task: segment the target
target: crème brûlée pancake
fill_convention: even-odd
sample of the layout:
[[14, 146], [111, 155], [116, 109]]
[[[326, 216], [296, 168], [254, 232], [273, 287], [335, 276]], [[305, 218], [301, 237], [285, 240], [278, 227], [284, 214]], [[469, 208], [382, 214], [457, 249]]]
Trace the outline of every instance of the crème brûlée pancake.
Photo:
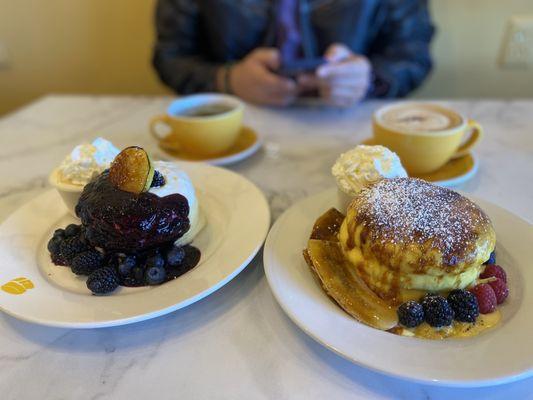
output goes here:
[[339, 241], [345, 257], [372, 291], [392, 304], [398, 304], [409, 299], [417, 299], [427, 292], [443, 292], [459, 288], [465, 288], [477, 279], [495, 246], [495, 232], [489, 218], [476, 204], [456, 192], [413, 178], [383, 179], [363, 189], [354, 199], [348, 208], [346, 217], [340, 228]]

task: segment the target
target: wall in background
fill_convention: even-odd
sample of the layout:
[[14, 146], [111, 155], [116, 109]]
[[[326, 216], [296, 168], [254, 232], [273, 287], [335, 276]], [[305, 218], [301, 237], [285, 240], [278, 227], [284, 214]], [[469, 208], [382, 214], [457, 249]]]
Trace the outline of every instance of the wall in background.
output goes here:
[[498, 98], [533, 97], [533, 65], [528, 69], [503, 69], [498, 65], [498, 61], [509, 18], [514, 15], [530, 15], [533, 19], [533, 0], [430, 0], [433, 17], [437, 26], [437, 32], [433, 44], [433, 53], [435, 60], [434, 71], [423, 87], [416, 93], [416, 97], [441, 97], [445, 98], [466, 97], [494, 97]]
[[[155, 0], [132, 1], [128, 0], [0, 0], [0, 43], [4, 44], [9, 54], [10, 66], [0, 70], [0, 115], [46, 93], [117, 93], [150, 94], [169, 93], [158, 81], [151, 68], [150, 60], [153, 31], [152, 23]], [[508, 17], [518, 14], [533, 14], [533, 0], [432, 0], [432, 11], [438, 30], [433, 46], [436, 68], [424, 87], [416, 93], [416, 97], [533, 97], [533, 70], [503, 70], [498, 67], [497, 62]]]
[[119, 93], [150, 94], [167, 93], [152, 71], [150, 58], [153, 39], [153, 12], [155, 0], [9, 0], [0, 0], [0, 42], [4, 43], [10, 56], [10, 66], [6, 69], [0, 69], [0, 113], [10, 110], [46, 93]]

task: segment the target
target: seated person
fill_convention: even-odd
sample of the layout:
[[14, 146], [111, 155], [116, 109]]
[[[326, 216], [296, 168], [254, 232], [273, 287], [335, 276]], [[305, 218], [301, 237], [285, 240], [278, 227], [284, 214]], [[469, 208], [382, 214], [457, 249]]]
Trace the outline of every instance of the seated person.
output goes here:
[[[367, 97], [392, 98], [405, 96], [420, 85], [431, 69], [429, 46], [433, 31], [426, 0], [173, 0], [159, 0], [156, 12], [157, 40], [154, 51], [153, 63], [162, 81], [179, 94], [216, 91], [235, 94], [245, 100], [259, 104], [278, 105], [289, 105], [301, 94], [316, 93], [328, 103], [337, 106], [350, 106]], [[295, 77], [282, 76], [279, 72], [281, 65], [299, 59], [315, 59], [322, 56], [325, 62], [314, 71], [298, 73]]]

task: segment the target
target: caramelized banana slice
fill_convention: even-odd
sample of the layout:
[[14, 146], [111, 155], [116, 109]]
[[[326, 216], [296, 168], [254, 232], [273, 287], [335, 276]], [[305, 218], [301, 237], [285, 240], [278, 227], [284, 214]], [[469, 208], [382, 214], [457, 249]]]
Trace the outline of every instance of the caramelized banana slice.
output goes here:
[[305, 256], [306, 260], [317, 277], [326, 293], [342, 308], [355, 319], [372, 327], [382, 330], [389, 330], [398, 324], [396, 310], [371, 291], [360, 277], [356, 274], [355, 269], [344, 257], [339, 242], [311, 239], [308, 243], [308, 247]]
[[316, 221], [313, 227], [310, 239], [313, 239], [329, 241], [338, 242], [338, 234], [343, 221], [345, 217], [341, 212], [334, 208], [330, 208], [327, 212], [320, 216]]
[[149, 190], [154, 176], [154, 167], [146, 151], [138, 146], [132, 146], [124, 149], [116, 156], [111, 165], [109, 173], [109, 178], [112, 184], [117, 188], [124, 191], [138, 194]]

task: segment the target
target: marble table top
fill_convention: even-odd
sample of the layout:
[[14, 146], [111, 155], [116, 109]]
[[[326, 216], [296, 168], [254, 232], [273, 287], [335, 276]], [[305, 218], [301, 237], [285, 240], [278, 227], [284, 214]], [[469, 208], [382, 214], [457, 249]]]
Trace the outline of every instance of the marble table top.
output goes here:
[[[0, 399], [128, 399], [145, 398], [174, 399], [450, 399], [533, 399], [533, 378], [501, 386], [472, 389], [455, 389], [416, 384], [385, 376], [352, 364], [314, 342], [289, 320], [274, 300], [264, 276], [260, 254], [240, 275], [223, 288], [200, 302], [166, 316], [129, 326], [95, 330], [67, 330], [37, 326], [0, 314]], [[164, 111], [171, 97], [48, 96], [0, 120], [0, 222], [21, 204], [46, 189], [48, 172], [78, 143], [102, 136], [111, 140], [119, 147], [138, 143], [157, 154], [157, 147], [148, 135], [147, 124], [150, 117]], [[381, 102], [368, 102], [347, 111], [316, 107], [281, 110], [248, 106], [244, 121], [262, 135], [265, 145], [258, 154], [230, 168], [254, 181], [267, 196], [274, 218], [298, 199], [332, 186], [329, 169], [337, 155], [370, 135], [370, 114]], [[514, 101], [463, 101], [443, 102], [477, 120], [485, 127], [486, 137], [476, 150], [481, 162], [477, 176], [459, 188], [493, 202], [532, 222], [533, 216], [533, 100]]]

